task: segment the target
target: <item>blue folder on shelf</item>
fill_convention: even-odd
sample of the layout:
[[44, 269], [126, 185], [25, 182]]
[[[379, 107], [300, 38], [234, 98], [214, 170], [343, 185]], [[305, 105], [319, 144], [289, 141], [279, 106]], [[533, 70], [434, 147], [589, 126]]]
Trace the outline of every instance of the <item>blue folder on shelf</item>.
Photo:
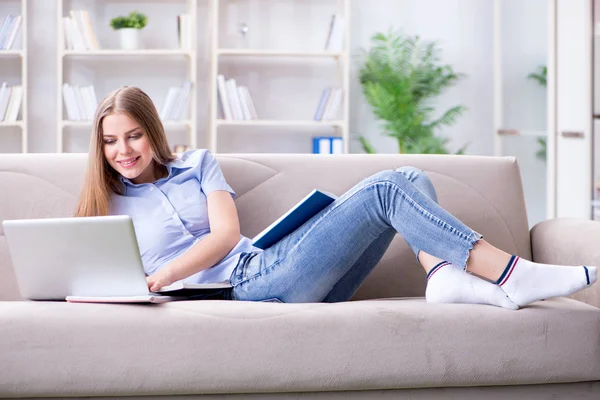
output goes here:
[[314, 189], [286, 213], [261, 232], [252, 239], [252, 244], [257, 248], [265, 249], [271, 246], [298, 228], [333, 202], [336, 198], [334, 195]]

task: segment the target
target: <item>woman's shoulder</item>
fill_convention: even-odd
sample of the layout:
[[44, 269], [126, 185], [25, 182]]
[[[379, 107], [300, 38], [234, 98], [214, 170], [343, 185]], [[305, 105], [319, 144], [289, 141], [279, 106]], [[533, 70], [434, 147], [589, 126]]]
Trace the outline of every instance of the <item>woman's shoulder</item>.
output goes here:
[[193, 149], [177, 154], [176, 159], [170, 162], [171, 166], [181, 169], [199, 167], [205, 159], [213, 157], [208, 149]]

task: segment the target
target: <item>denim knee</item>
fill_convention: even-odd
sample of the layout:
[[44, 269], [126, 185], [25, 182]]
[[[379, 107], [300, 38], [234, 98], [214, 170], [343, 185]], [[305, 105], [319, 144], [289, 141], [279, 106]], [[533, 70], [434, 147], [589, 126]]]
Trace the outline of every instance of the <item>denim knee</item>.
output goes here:
[[390, 181], [402, 184], [402, 183], [410, 181], [409, 180], [405, 173], [397, 173], [401, 171], [395, 170], [383, 170], [371, 176], [370, 179], [379, 182], [386, 181]]
[[438, 199], [436, 191], [431, 180], [427, 174], [422, 170], [415, 167], [409, 166], [402, 166], [404, 167], [397, 168], [393, 171], [400, 173], [419, 190], [427, 196], [432, 199], [437, 203]]
[[423, 170], [417, 168], [412, 166], [405, 166], [397, 168], [393, 171], [402, 173], [409, 181], [413, 181], [419, 177], [422, 176], [426, 176]]
[[375, 174], [370, 178], [376, 181], [391, 181], [401, 186], [408, 184], [412, 184], [418, 189], [425, 192], [429, 197], [433, 197], [437, 199], [433, 186], [429, 178], [423, 170], [410, 166], [404, 166], [398, 168], [380, 171], [381, 172]]

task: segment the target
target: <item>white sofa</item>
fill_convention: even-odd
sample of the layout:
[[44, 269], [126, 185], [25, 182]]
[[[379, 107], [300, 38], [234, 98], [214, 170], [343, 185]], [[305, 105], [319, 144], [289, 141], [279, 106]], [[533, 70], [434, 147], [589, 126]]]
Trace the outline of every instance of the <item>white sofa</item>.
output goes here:
[[[600, 288], [599, 284], [570, 298], [549, 299], [515, 311], [480, 305], [435, 305], [424, 302], [425, 276], [405, 242], [399, 236], [351, 302], [332, 304], [279, 304], [211, 300], [174, 302], [161, 305], [113, 305], [23, 301], [18, 292], [3, 232], [0, 230], [0, 397], [130, 397], [190, 395], [189, 399], [239, 398], [278, 399], [335, 399], [339, 398], [416, 399], [582, 398], [600, 399]], [[518, 166], [515, 159], [467, 156], [352, 155], [330, 156], [264, 154], [260, 155], [216, 155], [227, 179], [238, 195], [236, 200], [243, 234], [252, 237], [315, 187], [340, 195], [364, 177], [381, 170], [410, 164], [425, 170], [435, 184], [441, 204], [497, 246], [519, 256], [541, 262], [600, 265], [600, 224], [591, 221], [563, 220], [544, 221], [529, 231]], [[0, 155], [0, 219], [71, 216], [85, 169], [86, 154]]]

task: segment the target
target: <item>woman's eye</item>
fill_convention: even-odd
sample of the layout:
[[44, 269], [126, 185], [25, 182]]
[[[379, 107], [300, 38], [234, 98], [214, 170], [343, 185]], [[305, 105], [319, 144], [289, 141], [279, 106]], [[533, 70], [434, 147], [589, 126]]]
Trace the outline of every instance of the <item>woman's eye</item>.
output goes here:
[[104, 144], [109, 145], [114, 144], [115, 142], [115, 140], [106, 140], [105, 139]]
[[135, 140], [140, 138], [141, 136], [141, 134], [135, 134], [137, 135], [133, 135], [128, 138]]

